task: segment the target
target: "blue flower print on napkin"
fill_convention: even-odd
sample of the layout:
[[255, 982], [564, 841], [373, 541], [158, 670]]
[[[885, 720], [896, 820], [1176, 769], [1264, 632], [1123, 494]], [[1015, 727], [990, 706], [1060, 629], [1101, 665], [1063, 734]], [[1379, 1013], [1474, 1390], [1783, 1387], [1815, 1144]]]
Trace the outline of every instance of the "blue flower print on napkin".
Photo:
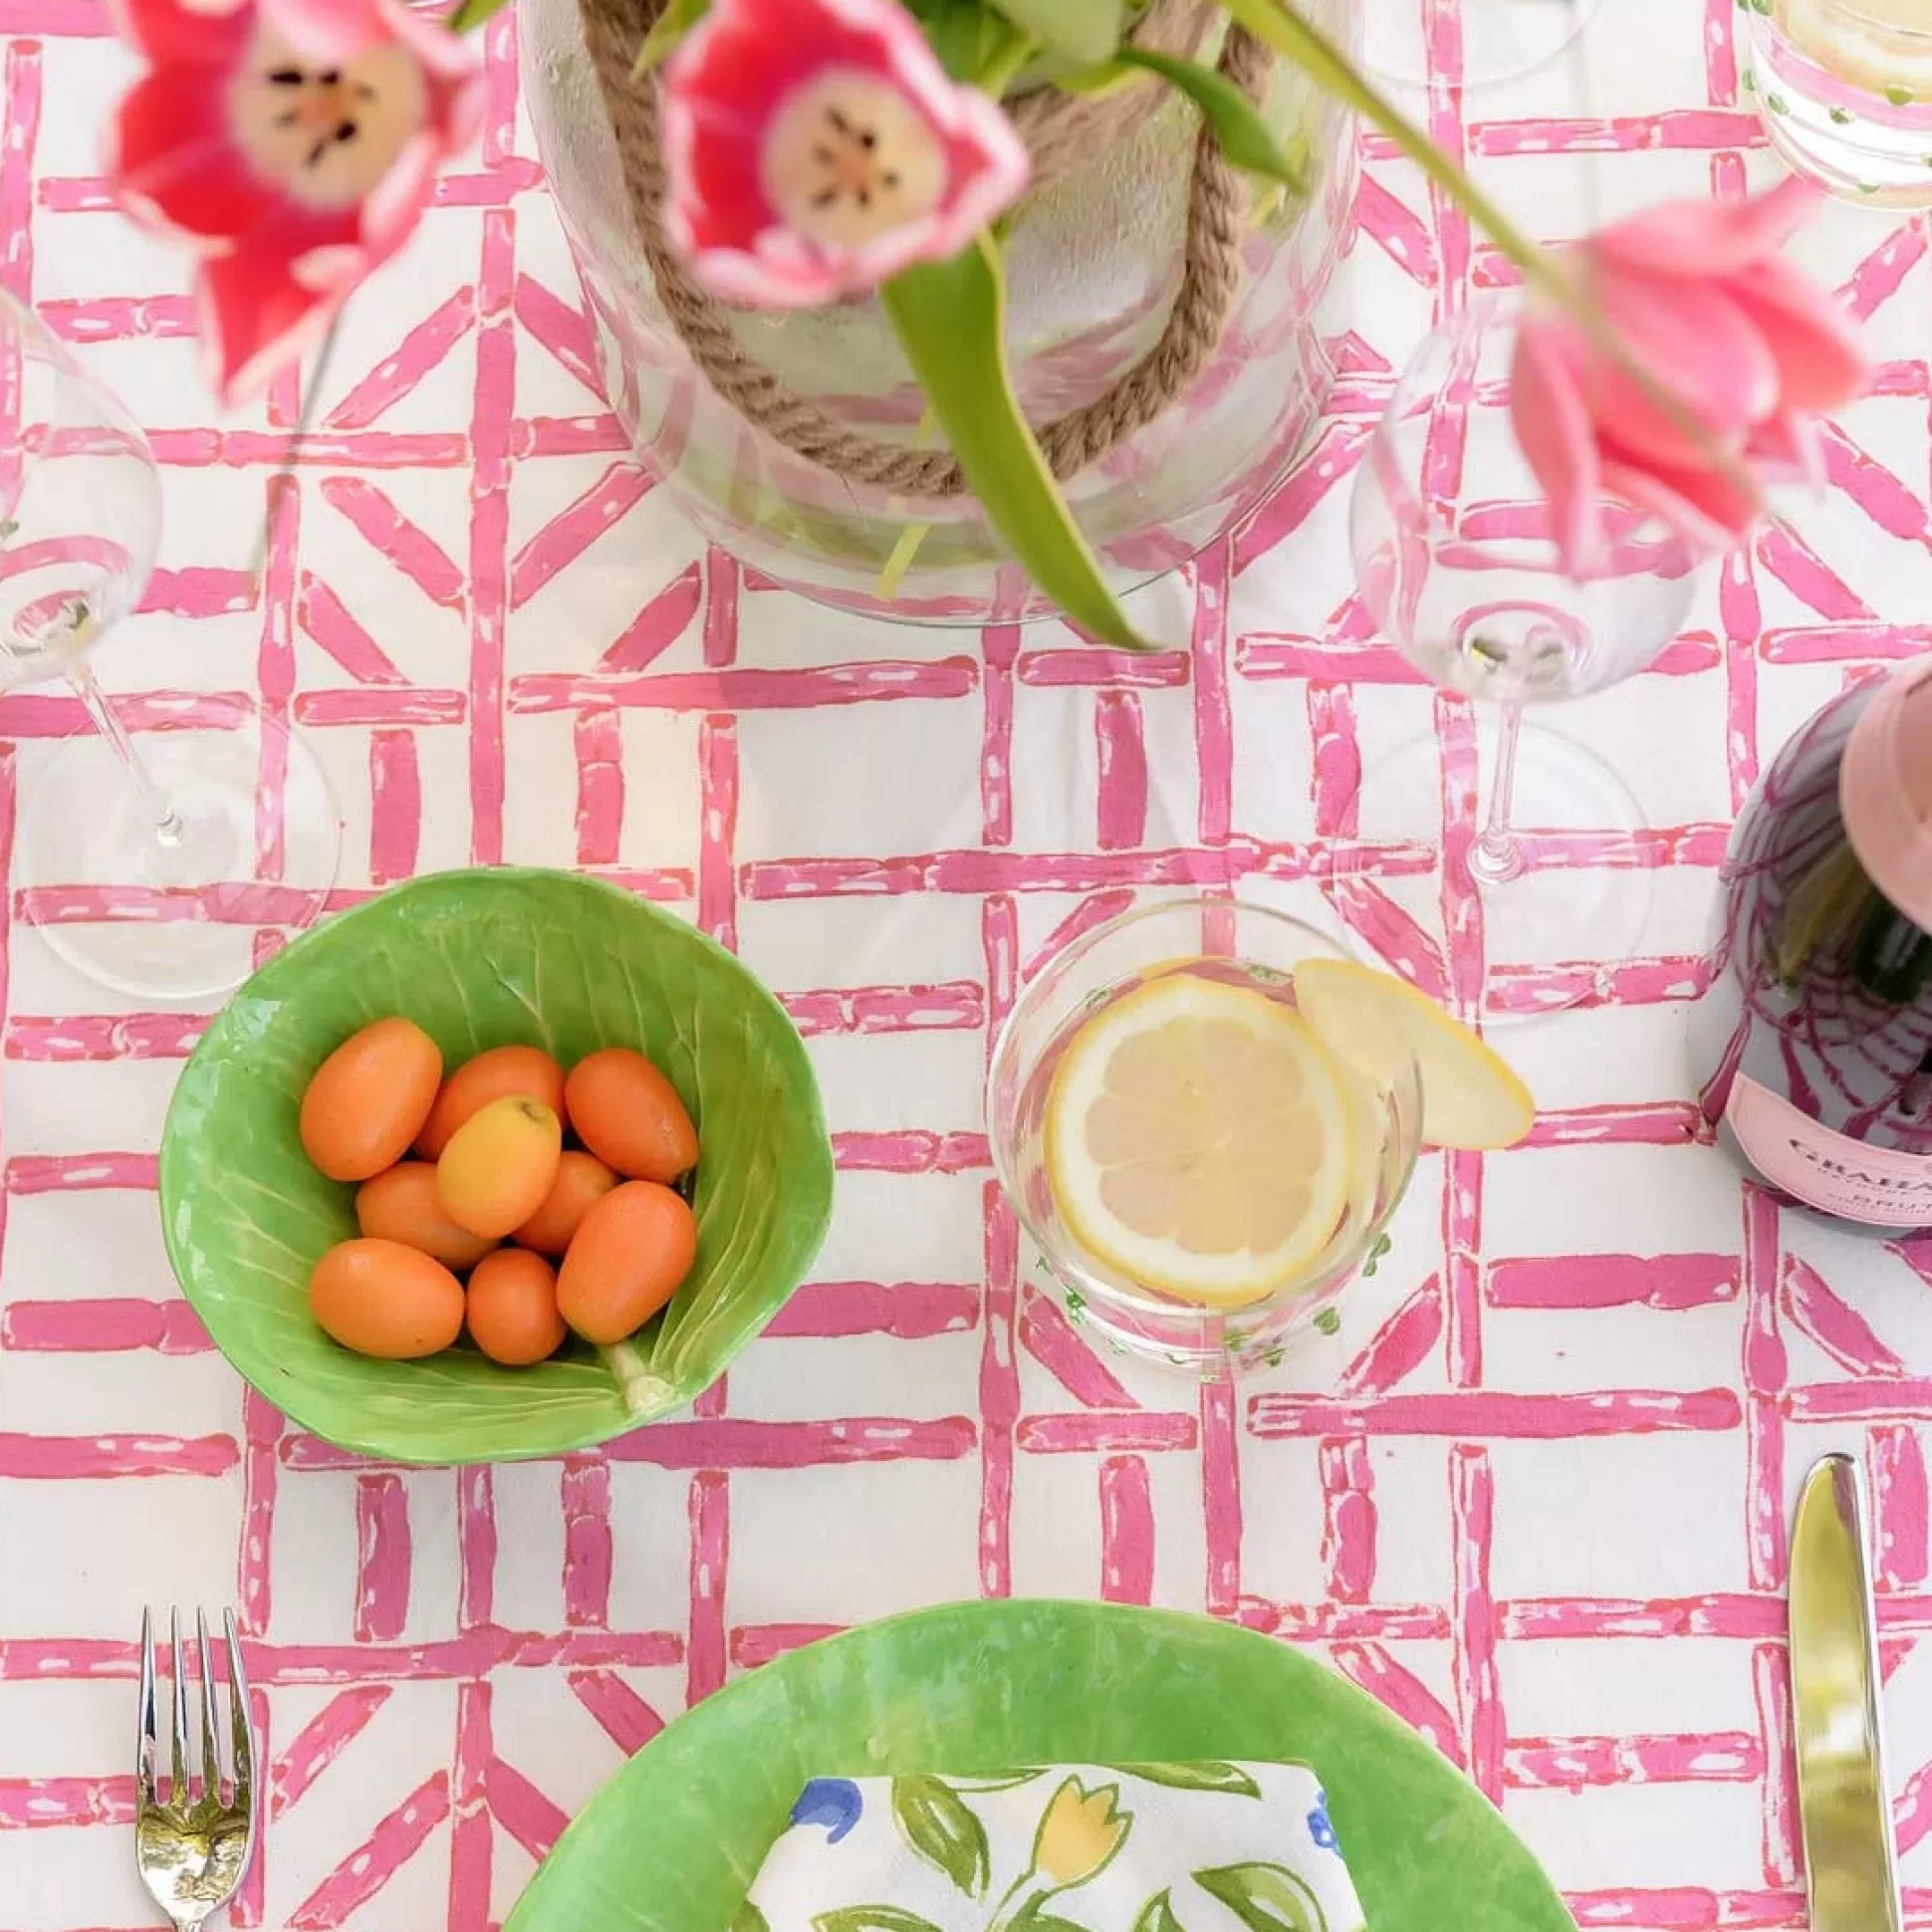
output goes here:
[[810, 1781], [804, 1788], [791, 1812], [792, 1825], [819, 1824], [828, 1827], [828, 1843], [836, 1844], [847, 1835], [859, 1819], [863, 1807], [858, 1786], [850, 1780], [818, 1778]]
[[1308, 1813], [1306, 1822], [1312, 1840], [1319, 1847], [1332, 1851], [1337, 1850], [1337, 1839], [1327, 1810], [1326, 1791], [1318, 1790], [1316, 1808]]

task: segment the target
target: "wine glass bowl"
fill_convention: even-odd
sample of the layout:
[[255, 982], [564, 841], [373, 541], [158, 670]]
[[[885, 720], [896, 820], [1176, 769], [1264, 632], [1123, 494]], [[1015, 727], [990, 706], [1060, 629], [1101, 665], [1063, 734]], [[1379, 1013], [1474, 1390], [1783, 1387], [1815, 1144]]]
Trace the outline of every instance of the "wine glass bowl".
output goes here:
[[0, 690], [66, 675], [99, 636], [132, 612], [151, 574], [159, 541], [160, 493], [157, 469], [145, 437], [117, 401], [87, 379], [65, 355], [27, 354], [19, 332], [40, 330], [29, 313], [0, 297], [0, 366], [11, 379], [0, 384], [0, 426], [11, 446], [0, 463]]
[[[1445, 823], [1443, 749], [1433, 735], [1398, 748], [1365, 774], [1354, 812], [1364, 838], [1440, 845], [1447, 900], [1476, 901], [1462, 929], [1483, 945], [1482, 1012], [1491, 1022], [1546, 1014], [1607, 988], [1612, 966], [1635, 951], [1647, 918], [1651, 879], [1644, 868], [1570, 863], [1559, 848], [1566, 833], [1636, 835], [1645, 823], [1635, 799], [1607, 763], [1566, 735], [1523, 723], [1526, 708], [1593, 694], [1652, 665], [1674, 640], [1694, 599], [1699, 560], [1680, 536], [1634, 507], [1610, 500], [1598, 506], [1603, 536], [1598, 561], [1580, 573], [1566, 565], [1546, 500], [1511, 423], [1509, 374], [1524, 297], [1512, 290], [1481, 297], [1429, 338], [1403, 371], [1359, 464], [1350, 506], [1350, 541], [1362, 603], [1387, 638], [1432, 684], [1484, 704], [1495, 721], [1486, 736], [1487, 801], [1478, 830]], [[1357, 841], [1333, 859], [1333, 881], [1344, 907], [1365, 846]]]
[[61, 742], [28, 789], [15, 841], [14, 873], [23, 913], [61, 957], [92, 979], [125, 993], [176, 1001], [229, 990], [252, 970], [248, 927], [223, 909], [246, 915], [255, 885], [272, 887], [274, 923], [285, 930], [306, 925], [322, 912], [340, 860], [341, 815], [325, 773], [300, 734], [257, 705], [220, 729], [175, 729], [138, 746], [98, 682], [91, 655], [107, 634], [136, 610], [155, 564], [161, 525], [160, 475], [145, 436], [121, 404], [86, 371], [29, 308], [0, 293], [0, 690], [65, 679], [97, 729]]
[[1364, 56], [1372, 71], [1403, 85], [1422, 86], [1433, 78], [1451, 79], [1466, 89], [1498, 85], [1532, 74], [1560, 56], [1587, 26], [1601, 0], [1462, 0], [1459, 5], [1444, 5], [1435, 0], [1367, 0]]
[[1586, 575], [1572, 576], [1565, 567], [1539, 485], [1516, 439], [1508, 408], [1508, 371], [1523, 298], [1511, 291], [1482, 296], [1428, 340], [1404, 369], [1362, 460], [1350, 505], [1350, 540], [1361, 597], [1381, 629], [1433, 683], [1488, 702], [1530, 704], [1583, 697], [1646, 667], [1673, 639], [1690, 606], [1698, 562], [1681, 537], [1628, 505], [1605, 504], [1603, 557]]

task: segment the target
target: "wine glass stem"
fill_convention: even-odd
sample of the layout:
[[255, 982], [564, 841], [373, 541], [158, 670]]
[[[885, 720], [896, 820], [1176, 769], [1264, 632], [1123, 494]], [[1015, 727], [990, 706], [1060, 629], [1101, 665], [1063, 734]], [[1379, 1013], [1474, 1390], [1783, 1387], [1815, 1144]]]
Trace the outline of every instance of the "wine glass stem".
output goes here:
[[1524, 871], [1525, 859], [1513, 822], [1515, 781], [1523, 713], [1521, 704], [1501, 705], [1496, 763], [1485, 822], [1469, 855], [1469, 869], [1479, 882], [1498, 885], [1514, 880]]
[[153, 822], [155, 840], [165, 847], [177, 846], [186, 832], [182, 819], [153, 776], [107, 699], [91, 666], [83, 661], [69, 669], [69, 681], [81, 699], [94, 725], [108, 742]]

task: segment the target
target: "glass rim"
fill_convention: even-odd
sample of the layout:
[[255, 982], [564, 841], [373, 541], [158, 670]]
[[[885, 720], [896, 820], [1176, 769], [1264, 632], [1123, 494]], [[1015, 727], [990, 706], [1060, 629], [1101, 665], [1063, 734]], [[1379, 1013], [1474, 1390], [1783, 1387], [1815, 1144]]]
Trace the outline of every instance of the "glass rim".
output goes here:
[[[1375, 492], [1397, 512], [1417, 520], [1432, 536], [1451, 539], [1467, 553], [1503, 559], [1520, 557], [1530, 545], [1556, 559], [1559, 551], [1553, 534], [1470, 535], [1462, 529], [1453, 503], [1449, 514], [1403, 458], [1396, 438], [1403, 427], [1438, 411], [1445, 393], [1443, 384], [1426, 381], [1418, 366], [1431, 351], [1453, 358], [1457, 344], [1509, 326], [1537, 301], [1533, 292], [1515, 284], [1482, 290], [1420, 338], [1397, 373], [1386, 405], [1378, 415], [1352, 475], [1348, 497], [1351, 553], [1362, 578], [1355, 523], [1368, 492]], [[1598, 501], [1627, 521], [1616, 540], [1657, 551], [1648, 573], [1664, 580], [1695, 579], [1700, 562], [1688, 543], [1655, 513], [1601, 490]], [[1472, 370], [1465, 417], [1509, 418], [1508, 394], [1486, 401]], [[1389, 613], [1377, 598], [1372, 574], [1357, 586], [1376, 624], [1386, 629]], [[1600, 572], [1569, 581], [1580, 585], [1612, 583], [1621, 575], [1607, 563]]]
[[994, 1041], [983, 1088], [982, 1107], [995, 1179], [1022, 1232], [1055, 1267], [1078, 1279], [1082, 1294], [1136, 1312], [1166, 1316], [1191, 1311], [1206, 1320], [1234, 1321], [1263, 1312], [1284, 1295], [1311, 1296], [1352, 1274], [1382, 1236], [1405, 1196], [1424, 1147], [1421, 1137], [1423, 1083], [1420, 1063], [1412, 1053], [1406, 1054], [1403, 1082], [1413, 1123], [1399, 1154], [1400, 1175], [1385, 1207], [1365, 1225], [1356, 1241], [1318, 1273], [1281, 1283], [1254, 1302], [1231, 1307], [1194, 1302], [1095, 1274], [1088, 1263], [1046, 1235], [1029, 1211], [1007, 1152], [1006, 1137], [996, 1126], [995, 1088], [1008, 1062], [1031, 995], [1060, 967], [1078, 959], [1125, 929], [1163, 914], [1218, 908], [1259, 919], [1304, 936], [1347, 962], [1375, 972], [1340, 933], [1316, 926], [1307, 919], [1249, 899], [1216, 896], [1196, 888], [1173, 897], [1131, 906], [1076, 936], [1046, 959], [1020, 987]]
[[[1891, 38], [1932, 46], [1932, 30], [1889, 20], [1869, 10], [1857, 0], [1807, 0], [1808, 9], [1818, 14], [1856, 21], [1863, 26], [1875, 29]], [[1792, 38], [1776, 9], [1760, 12], [1760, 17], [1787, 39]], [[1750, 11], [1759, 12], [1754, 6]]]

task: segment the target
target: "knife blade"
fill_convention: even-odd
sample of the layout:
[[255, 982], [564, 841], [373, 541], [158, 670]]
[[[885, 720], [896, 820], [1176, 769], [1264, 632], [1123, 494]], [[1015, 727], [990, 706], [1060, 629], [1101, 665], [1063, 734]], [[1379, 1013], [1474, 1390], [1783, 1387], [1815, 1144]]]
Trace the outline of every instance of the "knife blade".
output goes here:
[[1812, 1932], [1901, 1932], [1902, 1916], [1883, 1746], [1875, 1615], [1868, 1566], [1862, 1477], [1855, 1459], [1829, 1454], [1812, 1467], [1801, 1493], [1792, 1540], [1790, 1589], [1790, 1657], [1799, 1802]]

